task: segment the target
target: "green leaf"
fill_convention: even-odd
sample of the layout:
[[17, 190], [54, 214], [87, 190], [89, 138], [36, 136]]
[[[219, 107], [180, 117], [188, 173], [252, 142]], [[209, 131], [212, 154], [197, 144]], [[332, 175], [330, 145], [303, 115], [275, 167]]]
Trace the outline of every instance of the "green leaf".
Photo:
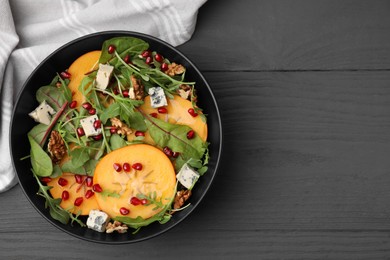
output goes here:
[[98, 63], [105, 63], [109, 62], [116, 67], [121, 64], [116, 57], [112, 54], [108, 53], [108, 47], [111, 45], [115, 46], [116, 51], [121, 58], [124, 58], [127, 53], [132, 56], [136, 56], [142, 53], [142, 51], [146, 50], [150, 47], [148, 43], [138, 38], [132, 37], [116, 37], [105, 41], [102, 47], [102, 52]]
[[121, 137], [117, 134], [113, 134], [110, 138], [110, 145], [112, 150], [115, 150], [123, 147], [127, 145], [126, 141]]
[[70, 153], [70, 155], [73, 166], [74, 167], [76, 168], [84, 165], [84, 163], [88, 161], [90, 159], [89, 156], [88, 149], [86, 148], [75, 148], [77, 149], [73, 149]]
[[37, 182], [39, 187], [38, 194], [39, 195], [45, 198], [45, 204], [46, 208], [49, 207], [49, 212], [51, 216], [52, 217], [57, 220], [66, 225], [69, 221], [69, 212], [66, 211], [60, 207], [60, 205], [61, 199], [53, 199], [48, 193], [48, 189], [49, 191], [52, 187], [48, 186], [44, 186], [40, 181], [37, 174], [33, 168], [32, 170], [33, 174], [36, 179]]
[[70, 102], [72, 98], [72, 94], [69, 88], [68, 89], [68, 84], [66, 84], [70, 81], [68, 80], [63, 80], [58, 74], [58, 79], [61, 84], [60, 88], [59, 88], [62, 92], [66, 100]]
[[51, 178], [55, 178], [61, 176], [63, 172], [62, 171], [60, 166], [56, 164], [57, 165], [54, 165], [52, 174], [50, 176]]
[[89, 93], [90, 94], [93, 87], [93, 83], [95, 75], [96, 77], [96, 72], [94, 72], [84, 77], [81, 82], [78, 88], [79, 92], [80, 91], [84, 97], [88, 97]]
[[120, 194], [116, 192], [113, 192], [108, 190], [104, 190], [100, 193], [98, 194], [100, 195], [104, 198], [108, 197], [119, 198], [120, 198]]
[[53, 171], [53, 166], [52, 161], [50, 157], [34, 139], [34, 138], [29, 135], [28, 136], [31, 148], [30, 152], [31, 156], [31, 162], [33, 169], [38, 176], [42, 177], [46, 177], [51, 175]]
[[37, 143], [41, 145], [42, 140], [46, 138], [47, 132], [49, 128], [49, 126], [44, 124], [39, 124], [35, 126], [28, 132], [28, 135], [34, 139]]
[[201, 160], [207, 148], [207, 143], [203, 142], [199, 136], [195, 135], [193, 139], [189, 139], [186, 137], [188, 132], [193, 129], [185, 125], [171, 124], [163, 121], [144, 114], [146, 119], [146, 123], [150, 134], [152, 138], [160, 147], [164, 147], [169, 146], [173, 151], [181, 153], [179, 154], [181, 155], [177, 158], [175, 166], [176, 170], [180, 170], [180, 169], [185, 162], [192, 158], [195, 160]]
[[104, 125], [105, 123], [106, 125], [107, 120], [114, 117], [119, 116], [121, 111], [121, 106], [118, 104], [120, 103], [114, 103], [109, 106], [107, 107], [109, 108], [104, 109], [100, 115], [100, 119]]
[[134, 110], [133, 106], [129, 106], [125, 103], [119, 103], [121, 108], [121, 112], [120, 115], [121, 119], [125, 120], [125, 121], [130, 127], [139, 131], [143, 131], [143, 132], [147, 130], [147, 127], [145, 123], [144, 118], [140, 112]]
[[39, 103], [43, 102], [45, 100], [55, 111], [59, 111], [64, 103], [67, 101], [65, 96], [63, 92], [59, 89], [55, 87], [49, 86], [42, 86], [44, 87], [39, 88], [37, 92], [36, 93], [36, 98]]

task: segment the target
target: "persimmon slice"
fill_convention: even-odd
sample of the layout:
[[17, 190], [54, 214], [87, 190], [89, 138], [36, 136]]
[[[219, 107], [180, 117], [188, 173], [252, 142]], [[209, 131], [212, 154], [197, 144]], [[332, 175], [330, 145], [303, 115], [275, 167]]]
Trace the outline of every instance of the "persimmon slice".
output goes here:
[[[81, 184], [76, 182], [75, 174], [69, 173], [65, 173], [61, 176], [53, 179], [46, 185], [53, 187], [50, 190], [52, 197], [56, 199], [58, 198], [62, 198], [63, 191], [69, 191], [69, 198], [66, 200], [62, 200], [60, 206], [64, 209], [68, 210], [74, 214], [78, 214], [80, 210], [82, 215], [88, 215], [91, 209], [99, 209], [99, 206], [97, 202], [95, 194], [89, 198], [85, 197], [86, 193], [90, 190], [92, 191], [92, 187], [87, 187], [85, 180]], [[84, 198], [79, 207], [74, 205], [75, 200], [80, 197]], [[66, 185], [62, 186], [58, 183], [60, 178], [65, 179], [67, 183]], [[87, 177], [83, 176], [83, 181]]]
[[[110, 153], [103, 157], [97, 165], [94, 174], [94, 183], [100, 185], [103, 191], [95, 194], [96, 198], [101, 210], [107, 213], [110, 217], [123, 216], [120, 209], [125, 208], [130, 211], [126, 216], [131, 218], [135, 218], [139, 216], [145, 219], [149, 218], [161, 211], [161, 206], [156, 208], [157, 204], [143, 205], [135, 205], [131, 204], [131, 199], [140, 195], [151, 197], [155, 196], [154, 200], [164, 205], [171, 201], [175, 192], [176, 178], [174, 169], [172, 164], [168, 157], [160, 150], [151, 145], [143, 144], [136, 144], [121, 148]], [[124, 165], [124, 163], [128, 163], [132, 166], [137, 164], [142, 164], [142, 170], [136, 170], [131, 166], [129, 171], [121, 170], [118, 173], [114, 164]]]
[[81, 92], [77, 91], [81, 82], [85, 76], [85, 74], [97, 68], [98, 64], [98, 61], [100, 57], [101, 51], [92, 51], [87, 53], [86, 53], [75, 60], [71, 65], [67, 71], [71, 74], [70, 81], [68, 87], [71, 91], [73, 95], [71, 100], [77, 101], [77, 107], [80, 107], [85, 100], [85, 99]]
[[[167, 99], [168, 104], [169, 105], [165, 107], [168, 113], [158, 113], [158, 109], [152, 108], [150, 100], [150, 96], [146, 96], [143, 105], [139, 107], [144, 113], [149, 115], [152, 114], [156, 115], [157, 118], [168, 122], [173, 124], [177, 124], [186, 125], [192, 128], [199, 136], [203, 141], [206, 141], [208, 133], [207, 123], [203, 122], [200, 116], [194, 117], [188, 113], [188, 109], [192, 108], [192, 103], [189, 101], [184, 99], [179, 96], [176, 96], [172, 99]], [[144, 142], [150, 144], [154, 145], [155, 143], [147, 131], [145, 134]], [[128, 140], [133, 140], [135, 137], [135, 130], [133, 133], [127, 136]]]

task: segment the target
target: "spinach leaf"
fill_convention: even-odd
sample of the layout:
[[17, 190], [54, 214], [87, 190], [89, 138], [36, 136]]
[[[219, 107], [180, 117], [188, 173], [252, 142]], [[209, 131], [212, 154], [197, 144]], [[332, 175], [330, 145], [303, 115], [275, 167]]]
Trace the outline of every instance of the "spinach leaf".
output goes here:
[[70, 151], [70, 155], [73, 166], [74, 167], [76, 168], [85, 165], [83, 164], [89, 160], [89, 156], [88, 149], [86, 148], [77, 148]]
[[55, 87], [49, 86], [44, 86], [40, 88], [39, 88], [36, 94], [36, 98], [39, 103], [43, 102], [45, 100], [55, 111], [59, 111], [64, 103], [67, 102], [67, 101], [63, 92], [59, 89]]
[[28, 132], [28, 135], [33, 138], [36, 142], [42, 146], [41, 142], [44, 140], [47, 134], [47, 132], [49, 128], [49, 126], [44, 124], [39, 124], [35, 126]]
[[123, 147], [127, 145], [126, 141], [121, 137], [117, 134], [113, 134], [110, 138], [110, 145], [112, 150], [115, 150]]
[[30, 152], [31, 156], [30, 158], [33, 169], [38, 176], [42, 177], [46, 177], [51, 175], [53, 171], [53, 166], [52, 161], [50, 157], [43, 149], [34, 139], [34, 138], [29, 135], [28, 136], [31, 148]]
[[187, 139], [187, 133], [192, 129], [185, 125], [171, 124], [145, 114], [146, 113], [142, 112], [146, 119], [146, 124], [148, 128], [150, 134], [152, 138], [160, 147], [164, 147], [168, 146], [172, 151], [179, 152], [180, 154], [176, 161], [175, 166], [176, 170], [178, 170], [183, 166], [185, 162], [192, 158], [195, 160], [201, 160], [207, 148], [207, 143], [203, 142], [199, 136], [195, 135], [193, 139]]
[[106, 63], [108, 62], [117, 67], [122, 63], [117, 61], [119, 59], [112, 54], [108, 53], [108, 47], [111, 45], [115, 46], [117, 52], [120, 57], [124, 58], [126, 54], [128, 54], [134, 57], [142, 53], [142, 51], [146, 50], [150, 47], [148, 43], [138, 38], [130, 37], [117, 37], [107, 40], [103, 43], [101, 57], [100, 55], [99, 63]]

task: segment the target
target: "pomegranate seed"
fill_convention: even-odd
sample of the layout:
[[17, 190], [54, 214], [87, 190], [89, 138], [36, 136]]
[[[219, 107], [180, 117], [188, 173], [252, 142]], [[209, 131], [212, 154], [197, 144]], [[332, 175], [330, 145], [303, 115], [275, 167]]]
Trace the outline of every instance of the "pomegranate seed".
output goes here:
[[49, 177], [42, 177], [41, 180], [43, 183], [49, 183], [52, 179]]
[[86, 183], [87, 187], [92, 187], [93, 183], [93, 178], [89, 176], [86, 178]]
[[77, 100], [76, 102], [75, 100], [71, 102], [70, 101], [69, 108], [73, 109], [76, 108], [77, 104]]
[[70, 199], [69, 198], [69, 192], [65, 190], [62, 192], [62, 196], [61, 196], [63, 201]]
[[154, 58], [155, 58], [155, 60], [161, 63], [163, 60], [164, 59], [163, 56], [157, 53]]
[[88, 199], [94, 195], [94, 192], [91, 190], [87, 190], [85, 194], [85, 198]]
[[153, 61], [152, 57], [147, 57], [145, 61], [146, 64], [151, 64]]
[[61, 186], [65, 186], [69, 183], [68, 182], [67, 180], [63, 178], [59, 178], [58, 180], [58, 184]]
[[115, 134], [117, 130], [117, 128], [113, 126], [110, 128], [110, 133], [113, 134]]
[[120, 213], [123, 215], [128, 215], [130, 212], [130, 210], [124, 207], [121, 207], [120, 209]]
[[69, 79], [71, 76], [71, 74], [69, 72], [65, 71], [64, 71], [60, 73], [61, 78], [65, 79]]
[[76, 206], [80, 206], [82, 204], [83, 200], [83, 198], [81, 197], [77, 197], [74, 202], [75, 207]]
[[173, 156], [173, 154], [172, 150], [168, 147], [167, 146], [163, 148], [163, 152], [169, 157]]
[[91, 137], [96, 141], [98, 141], [102, 139], [103, 137], [103, 135], [101, 134], [97, 134], [99, 135], [93, 136]]
[[114, 53], [114, 52], [116, 49], [117, 48], [113, 45], [109, 45], [108, 48], [108, 53], [110, 54]]
[[142, 205], [144, 205], [148, 203], [148, 200], [146, 199], [142, 199], [141, 202]]
[[151, 56], [151, 52], [147, 50], [146, 50], [142, 52], [141, 56], [144, 58], [150, 57]]
[[161, 66], [161, 70], [164, 71], [168, 70], [168, 68], [169, 68], [167, 63], [162, 63]]
[[128, 54], [124, 57], [123, 61], [124, 59], [124, 62], [128, 64], [129, 62], [130, 64], [130, 57]]
[[141, 204], [141, 200], [136, 197], [132, 197], [130, 200], [130, 203], [135, 206], [140, 205]]
[[96, 113], [96, 109], [94, 108], [92, 108], [88, 110], [88, 113], [91, 115], [95, 115]]
[[129, 91], [128, 90], [124, 90], [122, 93], [124, 97], [129, 97]]
[[76, 174], [75, 177], [76, 183], [81, 184], [83, 181], [83, 177], [80, 175]]
[[131, 170], [130, 164], [128, 163], [124, 163], [123, 166], [123, 170], [126, 172], [130, 172]]
[[119, 91], [117, 87], [113, 89], [113, 93], [116, 95], [120, 94], [119, 93]]
[[189, 114], [193, 117], [199, 116], [198, 115], [193, 108], [189, 108], [188, 111]]
[[145, 136], [145, 133], [141, 131], [136, 131], [135, 134], [136, 137], [141, 136]]
[[168, 112], [167, 108], [163, 107], [159, 107], [161, 108], [158, 108], [158, 113], [162, 114], [166, 114]]
[[100, 185], [98, 184], [94, 184], [92, 188], [93, 190], [94, 191], [99, 193], [103, 191]]
[[191, 131], [188, 131], [187, 135], [187, 139], [193, 139], [195, 135], [195, 132], [193, 130], [189, 130]]
[[155, 118], [157, 118], [158, 114], [156, 113], [150, 113], [149, 115]]
[[181, 154], [179, 152], [173, 152], [172, 157], [176, 158]]
[[80, 128], [77, 128], [77, 133], [79, 137], [86, 135], [85, 134], [84, 129], [82, 127], [78, 127]]
[[92, 105], [88, 102], [86, 102], [82, 104], [82, 107], [87, 110], [91, 109], [92, 107]]
[[113, 165], [113, 169], [114, 168], [116, 172], [120, 172], [122, 169], [121, 165], [118, 163], [114, 163]]
[[102, 124], [101, 120], [98, 120], [94, 121], [93, 125], [95, 129], [101, 128], [101, 122]]
[[132, 168], [136, 170], [142, 170], [143, 167], [141, 163], [136, 163], [132, 165]]

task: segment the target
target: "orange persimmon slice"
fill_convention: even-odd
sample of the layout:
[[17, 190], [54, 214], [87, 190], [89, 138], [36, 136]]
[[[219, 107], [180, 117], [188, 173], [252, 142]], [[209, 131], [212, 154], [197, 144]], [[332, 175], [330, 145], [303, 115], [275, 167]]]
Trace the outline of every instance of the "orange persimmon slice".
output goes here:
[[[206, 141], [208, 132], [207, 123], [203, 122], [200, 116], [193, 117], [187, 110], [193, 107], [191, 102], [180, 97], [175, 95], [173, 99], [167, 99], [168, 104], [165, 108], [167, 109], [167, 113], [158, 113], [158, 108], [152, 108], [150, 100], [150, 96], [145, 97], [144, 104], [140, 108], [144, 113], [148, 115], [152, 114], [156, 116], [156, 118], [166, 121], [172, 124], [177, 124], [186, 125], [192, 128], [199, 136], [203, 141]], [[144, 142], [153, 145], [156, 143], [153, 140], [147, 131], [145, 134]], [[128, 140], [133, 140], [135, 137], [135, 130], [133, 133], [127, 136]]]
[[[130, 200], [140, 194], [147, 196], [155, 196], [155, 200], [160, 202], [164, 205], [170, 202], [175, 194], [176, 177], [174, 169], [172, 164], [168, 157], [160, 150], [150, 145], [144, 144], [136, 144], [121, 148], [110, 153], [103, 157], [96, 167], [94, 174], [94, 183], [99, 184], [103, 191], [95, 194], [96, 198], [101, 210], [107, 213], [110, 217], [123, 216], [123, 212], [129, 211], [126, 217], [135, 218], [139, 216], [145, 219], [149, 218], [161, 211], [161, 207], [156, 209], [156, 204], [146, 205], [133, 205]], [[140, 164], [143, 168], [138, 170], [134, 169], [136, 164]], [[122, 167], [127, 162], [130, 166], [130, 170], [126, 167]]]
[[85, 100], [84, 96], [82, 94], [78, 89], [81, 82], [85, 76], [85, 74], [97, 68], [99, 59], [102, 51], [92, 51], [87, 53], [86, 53], [75, 60], [71, 65], [68, 70], [71, 75], [70, 80], [68, 87], [72, 93], [72, 100], [77, 101], [77, 107], [80, 107]]
[[[53, 187], [49, 191], [54, 199], [61, 198], [64, 191], [67, 191], [69, 194], [69, 198], [61, 201], [60, 206], [64, 209], [68, 210], [74, 214], [82, 213], [79, 215], [88, 215], [91, 209], [100, 209], [96, 199], [96, 192], [90, 198], [89, 195], [93, 193], [92, 186], [88, 188], [86, 180], [86, 176], [81, 176], [83, 180], [81, 184], [76, 182], [75, 174], [69, 173], [63, 173], [63, 175], [59, 177], [53, 179], [46, 184]], [[82, 201], [79, 206], [75, 206], [75, 199], [82, 197]], [[80, 199], [77, 201], [80, 202]]]

